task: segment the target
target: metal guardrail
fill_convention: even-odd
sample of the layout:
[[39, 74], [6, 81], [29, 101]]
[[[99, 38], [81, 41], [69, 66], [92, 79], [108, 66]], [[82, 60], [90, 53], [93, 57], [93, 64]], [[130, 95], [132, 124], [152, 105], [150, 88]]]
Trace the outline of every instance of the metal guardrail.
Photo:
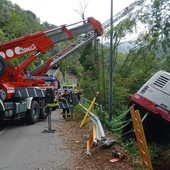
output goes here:
[[[104, 142], [106, 142], [106, 136], [102, 125], [99, 118], [94, 114], [90, 111], [89, 116], [89, 117], [96, 126], [96, 139], [97, 137], [96, 141], [97, 143], [97, 140]], [[80, 103], [79, 104], [82, 108], [84, 113], [86, 113], [88, 109]]]
[[[110, 140], [110, 139], [108, 140], [106, 136], [102, 125], [100, 120], [98, 116], [96, 116], [91, 110], [90, 113], [88, 115], [90, 119], [96, 127], [96, 138], [94, 142], [98, 143], [96, 142], [98, 141], [102, 142], [102, 145], [107, 146], [105, 147], [110, 146], [115, 142], [117, 141], [115, 140]], [[82, 107], [83, 113], [84, 111], [85, 115], [88, 110], [83, 104], [84, 104], [84, 101], [87, 102], [91, 103], [91, 101], [82, 97], [81, 98], [81, 102], [80, 100], [79, 105]], [[102, 105], [97, 104], [99, 103], [94, 103], [94, 105], [99, 107], [100, 114], [102, 114]]]

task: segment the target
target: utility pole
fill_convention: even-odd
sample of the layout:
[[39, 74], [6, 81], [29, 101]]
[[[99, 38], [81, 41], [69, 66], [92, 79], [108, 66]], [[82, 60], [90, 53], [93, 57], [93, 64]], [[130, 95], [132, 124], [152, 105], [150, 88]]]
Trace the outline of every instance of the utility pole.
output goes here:
[[103, 35], [101, 41], [102, 41], [101, 45], [102, 44], [101, 54], [102, 56], [102, 69], [103, 83], [103, 98], [104, 104], [104, 108], [106, 108], [106, 101], [105, 103], [106, 99], [106, 93], [105, 80], [105, 69], [104, 56], [104, 52], [103, 39]]
[[[101, 70], [100, 62], [100, 58], [99, 49], [99, 45], [100, 39], [96, 38], [96, 50], [97, 60], [98, 70], [97, 68], [98, 74], [98, 90], [100, 93], [100, 68]], [[100, 99], [99, 98], [99, 100], [100, 100]]]
[[110, 16], [111, 14], [110, 23], [110, 31], [111, 29], [110, 36], [110, 52], [109, 67], [109, 79], [110, 83], [109, 86], [110, 84], [109, 89], [109, 120], [112, 120], [112, 102], [113, 104], [112, 97], [112, 92], [113, 94], [112, 90], [113, 86], [112, 88], [112, 79], [113, 75], [112, 77], [113, 68], [113, 64], [112, 60], [113, 56], [112, 52], [113, 50], [112, 51], [113, 41], [113, 34], [112, 30], [113, 20], [113, 0], [111, 0], [111, 12]]

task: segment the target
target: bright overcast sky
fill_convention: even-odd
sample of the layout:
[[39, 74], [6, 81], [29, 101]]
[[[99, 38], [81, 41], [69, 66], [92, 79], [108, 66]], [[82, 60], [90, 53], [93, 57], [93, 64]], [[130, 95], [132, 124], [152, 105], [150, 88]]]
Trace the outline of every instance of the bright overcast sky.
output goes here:
[[[30, 10], [35, 13], [38, 18], [43, 22], [46, 21], [49, 23], [57, 25], [70, 24], [75, 22], [82, 21], [80, 15], [74, 10], [79, 9], [80, 11], [80, 2], [84, 2], [88, 3], [88, 5], [85, 12], [85, 18], [86, 18], [91, 16], [98, 20], [102, 23], [110, 18], [110, 6], [111, 0], [11, 0], [12, 3], [17, 3], [22, 9], [26, 10]], [[121, 10], [128, 6], [133, 2], [136, 0], [113, 0], [113, 14], [115, 14]]]

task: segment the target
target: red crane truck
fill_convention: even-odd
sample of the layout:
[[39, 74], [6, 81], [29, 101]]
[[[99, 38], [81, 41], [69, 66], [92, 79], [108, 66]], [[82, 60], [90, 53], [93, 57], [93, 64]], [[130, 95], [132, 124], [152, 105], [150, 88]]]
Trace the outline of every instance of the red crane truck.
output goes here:
[[[64, 25], [60, 27], [54, 28], [49, 30], [27, 35], [23, 37], [14, 40], [0, 45], [0, 120], [22, 119], [23, 118], [27, 120], [31, 124], [35, 123], [40, 119], [38, 118], [44, 119], [47, 117], [47, 113], [45, 111], [45, 98], [46, 90], [50, 88], [54, 89], [55, 87], [46, 84], [44, 78], [31, 78], [30, 76], [23, 73], [24, 69], [32, 62], [37, 59], [38, 55], [54, 47], [55, 44], [60, 42], [74, 38], [76, 36], [92, 31], [98, 36], [102, 36], [103, 30], [100, 22], [96, 20], [92, 17], [90, 17], [85, 21], [79, 22], [68, 26]], [[26, 55], [27, 53], [32, 55], [23, 62], [17, 66], [8, 66], [7, 61]], [[68, 27], [72, 27], [69, 30]], [[48, 61], [52, 63], [52, 60]]]

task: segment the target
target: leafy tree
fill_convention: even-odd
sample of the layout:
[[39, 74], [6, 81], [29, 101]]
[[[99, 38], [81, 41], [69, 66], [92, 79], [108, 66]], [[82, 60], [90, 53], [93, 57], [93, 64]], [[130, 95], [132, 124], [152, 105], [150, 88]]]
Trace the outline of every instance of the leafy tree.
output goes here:
[[7, 35], [2, 31], [4, 30], [0, 29], [0, 42], [3, 43], [7, 41], [9, 39], [5, 36]]
[[26, 33], [25, 29], [26, 31], [26, 25], [23, 21], [21, 13], [20, 12], [22, 11], [14, 11], [16, 10], [12, 11], [11, 12], [10, 22], [4, 27], [4, 29], [9, 39], [14, 39], [22, 36]]
[[109, 37], [111, 30], [113, 34], [113, 52], [112, 52], [114, 57], [113, 62], [113, 68], [115, 67], [117, 63], [118, 53], [117, 49], [120, 44], [121, 44], [121, 41], [124, 37], [125, 39], [126, 34], [129, 33], [133, 33], [133, 27], [134, 27], [136, 23], [135, 20], [131, 20], [130, 18], [126, 18], [115, 26], [112, 26], [112, 29], [107, 32], [106, 33], [105, 37]]
[[1, 30], [3, 26], [7, 23], [8, 23], [11, 16], [11, 13], [10, 12], [12, 7], [12, 3], [9, 1], [5, 0], [1, 0], [0, 3], [0, 10], [1, 8], [0, 13], [0, 22]]
[[65, 60], [61, 62], [60, 65], [60, 70], [63, 76], [64, 81], [68, 81], [66, 79], [66, 75], [68, 67], [68, 62], [69, 61]]
[[144, 6], [143, 11], [142, 9], [139, 13], [139, 17], [138, 18], [141, 23], [145, 25], [146, 29], [145, 29], [144, 33], [138, 40], [138, 44], [140, 44], [140, 46], [145, 45], [151, 51], [163, 57], [169, 53], [170, 43], [169, 44], [170, 36], [169, 32], [170, 30], [169, 16], [170, 4], [170, 0], [151, 0], [151, 2]]

